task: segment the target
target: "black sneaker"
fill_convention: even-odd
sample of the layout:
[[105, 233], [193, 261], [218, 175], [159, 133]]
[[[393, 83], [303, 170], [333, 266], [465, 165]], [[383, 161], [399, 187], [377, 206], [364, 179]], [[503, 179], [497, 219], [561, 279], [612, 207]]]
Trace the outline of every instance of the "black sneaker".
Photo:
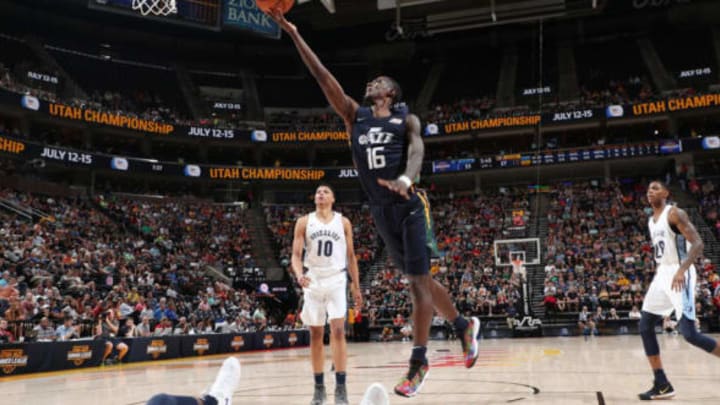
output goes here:
[[326, 401], [327, 397], [326, 393], [325, 386], [320, 384], [315, 384], [314, 389], [314, 393], [313, 398], [310, 404], [313, 405], [326, 405]]
[[668, 382], [663, 384], [659, 384], [655, 381], [652, 388], [648, 391], [644, 393], [639, 394], [640, 400], [652, 400], [669, 399], [675, 397], [675, 392], [673, 386]]
[[347, 392], [346, 387], [343, 383], [343, 385], [336, 385], [335, 392], [335, 405], [348, 405]]

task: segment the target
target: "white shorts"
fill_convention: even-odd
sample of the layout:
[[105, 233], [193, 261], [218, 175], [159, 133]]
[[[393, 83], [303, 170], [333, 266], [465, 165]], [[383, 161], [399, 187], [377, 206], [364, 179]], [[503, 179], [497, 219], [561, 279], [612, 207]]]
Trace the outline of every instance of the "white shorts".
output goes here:
[[347, 275], [345, 271], [338, 274], [327, 277], [317, 277], [309, 270], [308, 275], [311, 280], [310, 286], [303, 289], [304, 295], [304, 302], [302, 311], [300, 316], [304, 324], [308, 326], [324, 326], [328, 319], [338, 319], [345, 318], [347, 314]]
[[685, 285], [682, 291], [672, 291], [672, 280], [676, 272], [678, 267], [674, 266], [661, 266], [656, 269], [656, 274], [647, 292], [643, 303], [642, 310], [647, 312], [665, 317], [675, 312], [675, 318], [679, 321], [682, 314], [689, 320], [695, 320], [695, 290], [697, 279], [695, 268], [692, 265], [686, 274]]

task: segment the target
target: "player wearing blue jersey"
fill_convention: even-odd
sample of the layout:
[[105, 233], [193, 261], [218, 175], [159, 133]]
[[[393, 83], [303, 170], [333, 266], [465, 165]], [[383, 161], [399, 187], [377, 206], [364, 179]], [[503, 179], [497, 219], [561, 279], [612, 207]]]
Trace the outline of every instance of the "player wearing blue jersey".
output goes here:
[[414, 344], [408, 371], [394, 388], [397, 394], [410, 397], [418, 393], [429, 370], [426, 349], [434, 307], [453, 323], [461, 340], [466, 368], [475, 365], [478, 354], [477, 336], [480, 328], [480, 321], [474, 316], [469, 322], [458, 313], [446, 289], [430, 276], [430, 258], [434, 245], [429, 204], [425, 193], [414, 186], [414, 181], [419, 178], [424, 152], [420, 122], [417, 116], [410, 114], [401, 100], [401, 88], [395, 80], [386, 76], [379, 76], [366, 85], [365, 100], [369, 106], [361, 106], [346, 94], [336, 79], [323, 65], [298, 32], [297, 28], [286, 20], [282, 13], [276, 10], [271, 15], [293, 41], [302, 59], [319, 84], [331, 106], [343, 119], [350, 137], [352, 156], [363, 188], [368, 196], [376, 228], [395, 263], [407, 276], [413, 303]]

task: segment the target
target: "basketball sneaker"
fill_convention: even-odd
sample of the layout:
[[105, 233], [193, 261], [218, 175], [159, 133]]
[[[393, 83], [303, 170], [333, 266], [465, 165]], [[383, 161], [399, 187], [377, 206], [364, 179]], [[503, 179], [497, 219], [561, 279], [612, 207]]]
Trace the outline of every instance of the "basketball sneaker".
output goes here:
[[659, 384], [654, 380], [653, 386], [650, 390], [644, 393], [639, 394], [640, 400], [652, 400], [669, 399], [674, 397], [675, 393], [674, 389], [670, 383], [668, 382], [664, 384]]
[[311, 401], [310, 405], [325, 405], [327, 397], [326, 393], [325, 386], [321, 384], [315, 384], [313, 397]]
[[478, 336], [481, 324], [479, 318], [475, 317], [472, 317], [469, 324], [464, 333], [461, 341], [466, 369], [467, 368], [472, 368], [476, 362], [479, 355], [479, 351]]
[[334, 396], [335, 401], [335, 405], [349, 405], [347, 397], [347, 392], [346, 385], [342, 384], [340, 385], [336, 385]]
[[240, 362], [234, 357], [228, 357], [223, 363], [214, 382], [210, 388], [207, 394], [217, 400], [218, 405], [231, 405], [233, 393], [239, 384], [241, 372]]
[[412, 362], [411, 360], [408, 372], [399, 382], [394, 388], [395, 393], [401, 396], [412, 397], [418, 394], [422, 387], [426, 378], [429, 373], [429, 365], [426, 363]]
[[360, 405], [389, 405], [389, 398], [387, 392], [383, 386], [379, 383], [373, 383], [366, 391], [361, 401]]

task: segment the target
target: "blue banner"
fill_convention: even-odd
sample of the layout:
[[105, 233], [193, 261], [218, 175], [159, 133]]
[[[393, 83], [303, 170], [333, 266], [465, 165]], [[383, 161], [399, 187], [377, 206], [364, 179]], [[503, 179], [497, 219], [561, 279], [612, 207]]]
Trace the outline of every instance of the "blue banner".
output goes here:
[[255, 0], [225, 0], [223, 10], [223, 25], [226, 27], [235, 27], [256, 33], [260, 35], [278, 39], [280, 38], [281, 29], [270, 17], [257, 8]]

